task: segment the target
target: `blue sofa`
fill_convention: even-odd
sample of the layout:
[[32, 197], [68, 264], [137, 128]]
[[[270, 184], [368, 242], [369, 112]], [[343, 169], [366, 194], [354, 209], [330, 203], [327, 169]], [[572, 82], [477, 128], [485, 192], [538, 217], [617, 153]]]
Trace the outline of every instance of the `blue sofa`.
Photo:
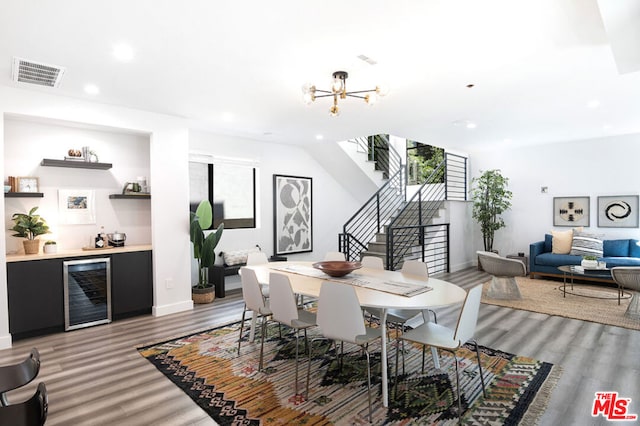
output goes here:
[[[530, 266], [530, 277], [534, 278], [537, 276], [551, 276], [562, 277], [563, 273], [557, 269], [558, 266], [567, 265], [580, 265], [583, 256], [564, 254], [552, 254], [552, 236], [546, 233], [545, 240], [530, 244], [530, 254], [529, 258]], [[608, 268], [619, 266], [640, 266], [640, 244], [638, 240], [632, 239], [620, 239], [618, 240], [603, 240], [603, 256], [597, 260], [606, 262]]]

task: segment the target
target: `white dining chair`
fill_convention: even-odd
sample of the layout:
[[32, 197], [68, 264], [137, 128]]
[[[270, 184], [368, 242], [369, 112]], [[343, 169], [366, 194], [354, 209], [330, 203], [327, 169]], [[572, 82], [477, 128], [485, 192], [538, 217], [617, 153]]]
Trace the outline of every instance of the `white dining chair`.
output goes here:
[[[318, 303], [317, 323], [321, 331], [323, 338], [333, 340], [337, 342], [346, 342], [360, 346], [366, 355], [367, 361], [367, 382], [369, 413], [369, 420], [372, 420], [371, 386], [370, 355], [368, 349], [369, 343], [381, 338], [381, 329], [377, 328], [366, 327], [360, 305], [353, 286], [327, 281], [323, 281], [321, 285]], [[306, 385], [307, 399], [309, 394], [309, 379], [311, 370], [312, 344], [310, 350]]]
[[[243, 298], [245, 303], [241, 322], [240, 333], [238, 343], [238, 355], [240, 355], [240, 351], [245, 318], [247, 310], [252, 311], [254, 318], [261, 317], [263, 326], [262, 329], [263, 330], [262, 339], [264, 342], [264, 331], [265, 317], [273, 315], [268, 305], [267, 300], [262, 293], [261, 287], [254, 270], [243, 267], [241, 277], [242, 290]], [[259, 369], [262, 370], [263, 360], [263, 352], [261, 347]], [[256, 325], [253, 323], [252, 328]]]
[[[474, 342], [483, 393], [486, 398], [484, 379], [477, 341], [473, 339], [477, 323], [482, 292], [482, 283], [474, 287], [468, 291], [461, 309], [455, 329], [430, 322], [426, 322], [418, 327], [403, 334], [399, 339], [423, 345], [422, 370], [424, 374], [424, 347], [429, 346], [447, 351], [453, 354], [455, 362], [458, 411], [458, 417], [461, 418], [462, 414], [460, 396], [460, 385], [458, 359], [455, 351], [467, 342]], [[396, 390], [393, 394], [397, 395], [398, 352], [396, 350], [396, 375], [395, 384]]]
[[404, 274], [414, 275], [419, 277], [422, 279], [428, 279], [429, 276], [428, 267], [426, 263], [419, 260], [405, 260], [400, 271]]
[[[248, 253], [247, 258], [246, 265], [249, 266], [256, 265], [260, 265], [269, 263], [268, 259], [265, 253], [260, 251], [261, 252], [252, 252]], [[270, 290], [268, 285], [261, 285], [261, 290], [265, 298], [270, 298]], [[241, 271], [238, 272], [241, 273]]]
[[384, 263], [382, 258], [375, 256], [363, 256], [360, 261], [362, 266], [362, 267], [376, 269], [380, 270], [384, 270]]
[[340, 252], [327, 252], [324, 257], [324, 261], [345, 261], [346, 259], [344, 253]]
[[[272, 296], [270, 300], [270, 307], [272, 314], [271, 320], [292, 328], [296, 331], [295, 384], [295, 395], [298, 395], [298, 371], [299, 349], [299, 331], [304, 330], [305, 346], [305, 351], [309, 352], [309, 346], [307, 334], [307, 329], [316, 325], [316, 314], [300, 308], [296, 303], [296, 297], [292, 289], [288, 276], [278, 273], [270, 273], [269, 283]], [[262, 326], [267, 326], [265, 321]], [[263, 330], [263, 337], [265, 333]]]
[[264, 252], [258, 251], [260, 252], [251, 252], [247, 254], [247, 258], [246, 265], [249, 266], [254, 265], [267, 264], [268, 260], [267, 256]]
[[[408, 321], [420, 314], [423, 316], [423, 322], [429, 322], [428, 311], [433, 314], [434, 320], [437, 324], [437, 316], [434, 310], [395, 309], [387, 309], [387, 323], [395, 324], [396, 330], [400, 327], [403, 331]], [[404, 274], [410, 275], [421, 281], [427, 281], [429, 276], [427, 263], [418, 260], [405, 260], [400, 271]], [[382, 311], [378, 308], [366, 308], [367, 312], [381, 319]], [[403, 375], [405, 372], [405, 359], [404, 355], [405, 351], [403, 342], [397, 341], [396, 343], [401, 343], [402, 347], [401, 351], [403, 355]], [[396, 333], [397, 337], [400, 333]], [[398, 351], [400, 345], [398, 344]]]

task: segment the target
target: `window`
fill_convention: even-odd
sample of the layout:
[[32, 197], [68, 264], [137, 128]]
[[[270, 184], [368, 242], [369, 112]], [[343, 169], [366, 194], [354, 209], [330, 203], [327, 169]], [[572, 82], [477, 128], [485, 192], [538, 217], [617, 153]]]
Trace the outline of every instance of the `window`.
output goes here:
[[[408, 180], [408, 185], [418, 185], [424, 183], [444, 159], [444, 149], [414, 141], [407, 140], [407, 158]], [[439, 178], [440, 182], [444, 182], [444, 175]]]
[[225, 229], [256, 228], [256, 168], [248, 162], [210, 159], [212, 162], [191, 161], [189, 165], [190, 183], [190, 210], [194, 211], [202, 199], [208, 199], [213, 207], [213, 224], [211, 229], [215, 229], [220, 223], [224, 222]]

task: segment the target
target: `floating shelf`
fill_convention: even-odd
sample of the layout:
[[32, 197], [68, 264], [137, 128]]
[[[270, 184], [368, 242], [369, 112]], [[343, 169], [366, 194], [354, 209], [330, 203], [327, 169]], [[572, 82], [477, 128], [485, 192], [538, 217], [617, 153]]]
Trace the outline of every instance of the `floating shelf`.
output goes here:
[[127, 194], [110, 194], [109, 197], [111, 199], [150, 199], [152, 194], [148, 194], [142, 193], [137, 195]]
[[89, 162], [84, 161], [62, 160], [48, 159], [44, 159], [40, 162], [42, 166], [77, 168], [104, 170], [111, 169], [113, 164], [109, 163]]
[[9, 193], [4, 193], [5, 198], [40, 198], [44, 197], [44, 194], [39, 192], [7, 192]]

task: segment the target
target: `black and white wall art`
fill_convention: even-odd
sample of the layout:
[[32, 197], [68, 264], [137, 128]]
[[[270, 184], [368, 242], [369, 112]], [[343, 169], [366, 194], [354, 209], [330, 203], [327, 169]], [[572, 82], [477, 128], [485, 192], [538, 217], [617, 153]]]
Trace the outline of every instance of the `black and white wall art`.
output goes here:
[[590, 197], [553, 197], [553, 226], [566, 226], [571, 227], [584, 226], [588, 227], [590, 223], [589, 207]]
[[274, 207], [274, 255], [280, 255], [307, 252], [311, 252], [313, 247], [312, 242], [312, 178], [306, 177], [279, 175], [273, 175]]
[[608, 227], [637, 228], [639, 225], [639, 217], [638, 213], [639, 199], [639, 195], [627, 195], [623, 196], [598, 196], [598, 227]]

